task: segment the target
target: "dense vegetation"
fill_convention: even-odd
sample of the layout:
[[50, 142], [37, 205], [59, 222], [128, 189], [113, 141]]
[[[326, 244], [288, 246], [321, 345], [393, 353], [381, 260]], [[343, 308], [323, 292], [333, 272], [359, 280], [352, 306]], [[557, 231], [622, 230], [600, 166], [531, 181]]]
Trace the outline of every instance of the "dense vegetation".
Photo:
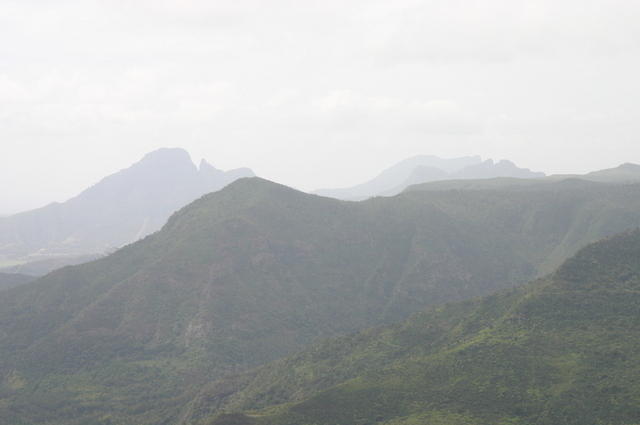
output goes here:
[[202, 410], [197, 398], [205, 384], [289, 354], [319, 339], [402, 320], [428, 306], [475, 297], [522, 283], [550, 270], [584, 244], [640, 224], [640, 186], [565, 182], [524, 190], [505, 188], [470, 190], [414, 191], [394, 197], [351, 203], [309, 195], [259, 179], [244, 179], [202, 198], [172, 216], [163, 230], [95, 262], [58, 270], [33, 283], [6, 290], [0, 298], [0, 424], [175, 424]]
[[[329, 341], [240, 377], [218, 382], [208, 387], [191, 407], [192, 422], [220, 425], [321, 425], [325, 424], [446, 425], [483, 425], [487, 424], [522, 425], [632, 425], [640, 423], [640, 231], [634, 231], [592, 245], [582, 250], [550, 276], [525, 286], [473, 301], [442, 306], [416, 315], [404, 323]], [[208, 409], [229, 411], [212, 420], [206, 418]], [[263, 408], [242, 414], [232, 411]]]

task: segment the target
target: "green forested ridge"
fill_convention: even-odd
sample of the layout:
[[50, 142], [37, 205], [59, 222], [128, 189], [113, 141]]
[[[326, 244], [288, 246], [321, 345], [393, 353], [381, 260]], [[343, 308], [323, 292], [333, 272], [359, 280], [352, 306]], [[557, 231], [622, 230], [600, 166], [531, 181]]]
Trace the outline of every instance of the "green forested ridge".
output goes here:
[[[326, 342], [237, 378], [218, 382], [208, 386], [191, 406], [192, 422], [216, 425], [304, 425], [308, 424], [461, 425], [516, 424], [521, 425], [632, 425], [640, 423], [640, 231], [633, 231], [588, 246], [549, 276], [525, 286], [468, 302], [450, 304], [419, 313], [402, 324], [376, 329]], [[213, 419], [206, 418], [212, 404], [227, 411]]]
[[[60, 269], [33, 283], [6, 290], [0, 300], [0, 424], [173, 424], [199, 415], [204, 384], [291, 353], [316, 340], [401, 320], [428, 306], [477, 296], [519, 284], [546, 272], [588, 242], [640, 224], [640, 185], [554, 184], [526, 191], [510, 189], [419, 191], [354, 204], [305, 194], [261, 179], [243, 179], [216, 193], [207, 195], [173, 215], [161, 231], [92, 263]], [[215, 384], [237, 386], [236, 380]]]

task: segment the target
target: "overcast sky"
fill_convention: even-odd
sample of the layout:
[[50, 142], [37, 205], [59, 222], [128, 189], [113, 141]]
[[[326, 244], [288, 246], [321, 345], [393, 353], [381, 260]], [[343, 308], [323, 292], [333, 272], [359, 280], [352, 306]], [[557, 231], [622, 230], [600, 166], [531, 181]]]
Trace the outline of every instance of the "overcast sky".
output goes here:
[[66, 199], [106, 175], [130, 165], [147, 152], [163, 146], [185, 147], [198, 162], [203, 156], [219, 168], [250, 167], [261, 176], [304, 189], [350, 185], [365, 180], [396, 161], [421, 153], [447, 157], [476, 154], [485, 158], [510, 159], [522, 166], [550, 173], [587, 171], [640, 160], [640, 2], [629, 0], [423, 0], [257, 1], [229, 0], [108, 0], [102, 1], [0, 0], [0, 213], [8, 213]]

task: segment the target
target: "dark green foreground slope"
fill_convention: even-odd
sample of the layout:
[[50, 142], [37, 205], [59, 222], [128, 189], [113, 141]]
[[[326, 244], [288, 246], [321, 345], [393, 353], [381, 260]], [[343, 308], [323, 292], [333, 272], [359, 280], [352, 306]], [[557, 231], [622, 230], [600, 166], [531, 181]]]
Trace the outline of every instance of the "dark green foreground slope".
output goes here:
[[[631, 425], [640, 423], [640, 231], [634, 231], [592, 245], [582, 250], [549, 277], [522, 287], [470, 302], [448, 305], [419, 314], [402, 324], [329, 341], [295, 356], [281, 360], [235, 381], [220, 382], [210, 387], [192, 407], [194, 417], [212, 402], [232, 410], [288, 402], [290, 403], [245, 414], [225, 414], [215, 420], [201, 422], [217, 424], [294, 425], [355, 424], [416, 425], [526, 424], [531, 425]], [[233, 393], [220, 391], [225, 387], [230, 388], [237, 385]]]
[[588, 242], [640, 225], [640, 185], [619, 186], [580, 182], [563, 182], [529, 190], [506, 189], [414, 192], [356, 203], [343, 202], [302, 193], [261, 179], [244, 179], [196, 201], [172, 216], [163, 230], [98, 261], [58, 270], [32, 283], [3, 291], [0, 301], [0, 424], [54, 424], [58, 425], [101, 424], [175, 424], [189, 417], [204, 384], [292, 353], [319, 339], [402, 320], [430, 305], [466, 299], [523, 283], [549, 270]]

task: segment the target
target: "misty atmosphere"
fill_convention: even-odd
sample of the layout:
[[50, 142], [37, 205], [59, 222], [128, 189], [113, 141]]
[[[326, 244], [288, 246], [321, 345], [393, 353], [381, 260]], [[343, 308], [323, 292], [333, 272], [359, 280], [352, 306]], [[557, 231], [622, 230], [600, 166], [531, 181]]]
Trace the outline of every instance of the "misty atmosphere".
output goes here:
[[640, 100], [640, 4], [625, 0], [347, 1], [153, 1], [2, 0], [0, 8], [0, 425], [640, 425]]

